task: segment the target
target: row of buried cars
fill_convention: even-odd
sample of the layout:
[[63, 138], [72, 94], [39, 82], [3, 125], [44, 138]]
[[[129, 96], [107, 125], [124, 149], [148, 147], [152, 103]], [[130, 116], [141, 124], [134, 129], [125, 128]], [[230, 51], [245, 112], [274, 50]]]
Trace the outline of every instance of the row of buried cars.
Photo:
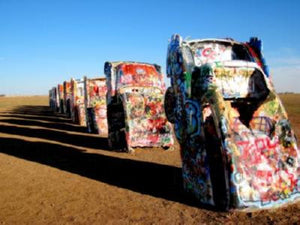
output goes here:
[[[290, 125], [287, 114], [272, 84], [267, 65], [262, 53], [262, 41], [253, 37], [247, 42], [239, 42], [232, 39], [206, 39], [184, 40], [177, 34], [172, 36], [167, 51], [167, 74], [172, 84], [165, 92], [160, 66], [154, 64], [127, 62], [106, 62], [104, 68], [106, 79], [90, 80], [86, 78], [82, 81], [71, 80], [70, 87], [82, 89], [80, 97], [71, 93], [68, 98], [66, 88], [64, 94], [54, 93], [56, 103], [51, 103], [56, 110], [58, 104], [70, 109], [72, 118], [79, 118], [80, 124], [89, 126], [89, 130], [96, 130], [101, 134], [107, 133], [110, 145], [114, 149], [130, 149], [137, 146], [161, 146], [168, 148], [173, 145], [172, 128], [179, 143], [182, 161], [183, 186], [186, 191], [196, 197], [200, 203], [210, 205], [226, 211], [231, 208], [266, 208], [278, 206], [298, 199], [300, 195], [300, 158], [295, 135]], [[62, 86], [51, 90], [51, 97], [55, 90], [59, 90]], [[64, 106], [69, 98], [71, 103]], [[103, 83], [96, 86], [96, 81]], [[77, 109], [73, 109], [76, 104]]]
[[161, 147], [168, 149], [174, 145], [172, 128], [165, 115], [163, 104], [165, 87], [160, 66], [154, 64], [123, 61], [121, 62], [105, 62], [105, 72], [106, 78], [99, 78], [89, 79], [85, 77], [82, 79], [73, 79], [55, 87], [49, 91], [50, 101], [50, 106], [55, 110], [66, 114], [81, 125], [86, 126], [88, 131], [92, 133], [98, 133], [102, 136], [108, 136], [109, 144], [112, 149], [128, 151], [133, 151], [135, 147]]

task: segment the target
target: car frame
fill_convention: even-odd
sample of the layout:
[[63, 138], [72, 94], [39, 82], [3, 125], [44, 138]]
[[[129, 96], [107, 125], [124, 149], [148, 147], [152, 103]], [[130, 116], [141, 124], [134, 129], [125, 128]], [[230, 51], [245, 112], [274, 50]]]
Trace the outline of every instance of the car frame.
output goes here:
[[168, 120], [174, 124], [175, 133], [181, 149], [183, 182], [185, 191], [190, 193], [198, 199], [200, 203], [211, 205], [223, 210], [231, 208], [266, 208], [281, 205], [299, 198], [300, 194], [300, 159], [295, 136], [289, 122], [287, 114], [278, 96], [275, 91], [269, 75], [268, 67], [262, 53], [262, 42], [256, 38], [251, 38], [249, 42], [244, 43], [235, 41], [231, 39], [209, 39], [183, 40], [181, 36], [177, 34], [172, 36], [168, 47], [167, 60], [167, 75], [171, 80], [171, 85], [165, 96], [165, 109]]
[[67, 117], [70, 118], [71, 116], [71, 102], [70, 104], [71, 98], [71, 83], [68, 81], [64, 81], [63, 83], [64, 99], [64, 111]]
[[86, 126], [86, 118], [85, 101], [85, 97], [84, 79], [76, 79], [72, 78], [70, 81], [70, 92], [71, 90], [70, 106], [71, 118], [74, 123], [77, 123], [82, 126]]
[[58, 111], [62, 114], [66, 113], [65, 112], [64, 101], [64, 88], [63, 84], [58, 84], [57, 87], [58, 97], [59, 109]]
[[106, 78], [103, 77], [99, 78], [90, 78], [84, 77], [84, 85], [85, 91], [84, 95], [85, 101], [86, 117], [88, 132], [93, 133], [97, 133], [101, 136], [107, 137], [108, 133], [107, 117], [106, 94], [107, 90], [106, 83]]
[[49, 90], [49, 105], [51, 109], [55, 112], [57, 112], [59, 108], [59, 103], [58, 96], [57, 87], [53, 87], [53, 88]]
[[132, 152], [137, 147], [161, 147], [168, 149], [174, 145], [171, 125], [167, 120], [164, 111], [163, 103], [164, 97], [164, 84], [160, 66], [154, 64], [123, 61], [117, 62], [106, 62], [104, 66], [104, 70], [107, 80], [107, 110], [109, 134], [109, 146], [113, 149]]

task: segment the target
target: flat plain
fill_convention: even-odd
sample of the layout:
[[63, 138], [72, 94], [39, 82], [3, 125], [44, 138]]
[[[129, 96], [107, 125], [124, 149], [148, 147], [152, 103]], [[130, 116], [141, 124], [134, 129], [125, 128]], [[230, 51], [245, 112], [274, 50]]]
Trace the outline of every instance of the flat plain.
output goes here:
[[[48, 106], [48, 96], [33, 96], [29, 97], [0, 97], [0, 225], [5, 224], [300, 224], [300, 202], [295, 202], [279, 208], [249, 212], [238, 211], [220, 212], [200, 205], [195, 201], [187, 197], [182, 190], [181, 169], [181, 163], [178, 145], [173, 151], [165, 151], [159, 148], [141, 148], [130, 154], [110, 151], [107, 145], [107, 138], [87, 133], [85, 128], [74, 124], [67, 118], [62, 115], [53, 113]], [[285, 106], [296, 135], [300, 138], [300, 94], [285, 94], [280, 96]]]

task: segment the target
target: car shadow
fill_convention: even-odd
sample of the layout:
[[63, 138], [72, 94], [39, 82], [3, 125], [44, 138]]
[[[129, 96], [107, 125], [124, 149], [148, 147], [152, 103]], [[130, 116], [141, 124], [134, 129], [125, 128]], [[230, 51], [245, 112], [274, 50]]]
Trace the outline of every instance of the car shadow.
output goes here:
[[112, 185], [131, 190], [137, 192], [174, 201], [193, 206], [200, 206], [197, 202], [183, 193], [182, 183], [181, 168], [148, 162], [125, 159], [82, 151], [75, 148], [52, 143], [27, 141], [22, 139], [14, 138], [0, 137], [0, 141], [1, 145], [0, 152], [9, 155], [31, 161], [40, 163], [89, 178]]
[[61, 115], [53, 116], [32, 115], [26, 114], [19, 114], [12, 112], [7, 112], [3, 113], [4, 112], [0, 113], [0, 117], [10, 118], [15, 117], [13, 118], [27, 119], [38, 120], [42, 120], [46, 122], [63, 123], [68, 123], [72, 124], [72, 123], [71, 119], [65, 117], [61, 117]]
[[[202, 208], [211, 209], [211, 207], [201, 204], [183, 191], [183, 185], [181, 168], [173, 166], [141, 161], [130, 159], [124, 159], [112, 156], [103, 155], [100, 151], [95, 153], [88, 152], [71, 146], [67, 146], [57, 143], [51, 143], [40, 141], [33, 141], [25, 140], [14, 137], [0, 137], [0, 152], [5, 154], [50, 166], [102, 182], [122, 188], [164, 199]], [[32, 137], [64, 143], [76, 146], [105, 150], [109, 150], [107, 138], [66, 132], [68, 126], [57, 121], [48, 120], [48, 116], [51, 120], [55, 114], [47, 107], [41, 106], [22, 106], [14, 111], [0, 115], [1, 119], [0, 132], [7, 134], [17, 135], [25, 137]], [[27, 122], [21, 121], [23, 112]], [[54, 122], [52, 126], [42, 120], [49, 122]], [[54, 128], [58, 130], [48, 130], [44, 128]], [[31, 128], [28, 126], [37, 126], [40, 128]]]
[[40, 116], [55, 116], [56, 114], [63, 118], [67, 118], [67, 116], [65, 114], [55, 113], [51, 108], [47, 106], [43, 106], [35, 105], [34, 106], [30, 105], [22, 105], [17, 107], [16, 107], [11, 111], [12, 113], [23, 114], [27, 115], [25, 114]]
[[0, 122], [7, 123], [15, 125], [30, 126], [35, 126], [52, 129], [56, 129], [81, 133], [87, 133], [87, 128], [82, 126], [75, 126], [71, 124], [66, 123], [58, 122], [53, 123], [53, 120], [50, 124], [49, 121], [45, 122], [43, 122], [47, 120], [39, 118], [37, 121], [37, 119], [33, 119], [29, 117], [23, 116], [19, 116], [13, 115], [9, 116], [5, 115], [6, 116], [0, 115], [0, 117], [9, 117], [9, 119], [0, 119]]
[[[72, 124], [70, 119], [58, 118], [57, 117], [58, 121], [49, 121], [49, 119], [55, 119], [55, 113], [51, 111], [49, 107], [45, 106], [20, 106], [7, 114], [0, 114], [1, 119], [0, 120], [2, 123], [0, 127], [0, 132], [10, 134], [43, 139], [50, 140], [82, 147], [105, 150], [110, 150], [107, 138], [95, 135], [90, 135], [86, 132], [86, 128]], [[75, 132], [77, 133], [69, 133], [69, 131]], [[48, 128], [56, 129], [57, 130], [52, 130]], [[30, 117], [34, 115], [34, 119]], [[21, 126], [14, 126], [16, 125], [23, 125]], [[35, 127], [29, 127], [31, 126], [37, 126]]]
[[48, 140], [57, 141], [62, 143], [69, 144], [82, 147], [97, 149], [105, 150], [109, 150], [108, 142], [107, 138], [105, 138], [98, 136], [83, 135], [71, 133], [69, 133], [62, 131], [42, 129], [37, 128], [17, 127], [17, 126], [1, 124], [0, 128], [0, 132], [8, 134], [17, 135], [19, 135], [27, 137], [39, 138]]
[[0, 116], [3, 117], [13, 117], [22, 119], [23, 118], [28, 119], [43, 120], [49, 122], [55, 122], [72, 123], [71, 119], [69, 118], [64, 114], [52, 111], [48, 106], [31, 106], [25, 105], [23, 106], [18, 106], [11, 110], [3, 112], [4, 111], [0, 112]]

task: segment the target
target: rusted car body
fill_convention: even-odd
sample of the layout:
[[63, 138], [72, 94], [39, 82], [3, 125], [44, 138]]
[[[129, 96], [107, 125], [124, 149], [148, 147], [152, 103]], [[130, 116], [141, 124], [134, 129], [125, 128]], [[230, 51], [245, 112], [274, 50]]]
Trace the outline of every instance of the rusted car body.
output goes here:
[[82, 126], [86, 126], [86, 113], [84, 99], [84, 89], [85, 91], [84, 84], [84, 79], [71, 79], [70, 84], [71, 94], [70, 105], [71, 117], [73, 122], [76, 123], [77, 123]]
[[255, 38], [245, 43], [238, 42], [231, 39], [206, 39], [183, 41], [179, 35], [173, 35], [168, 47], [167, 64], [167, 74], [171, 79], [171, 85], [165, 96], [166, 101], [165, 108], [168, 119], [174, 124], [175, 133], [181, 147], [183, 181], [185, 190], [195, 196], [202, 203], [212, 205], [224, 210], [231, 208], [264, 208], [277, 206], [297, 199], [300, 195], [300, 185], [299, 150], [297, 149], [295, 136], [289, 122], [287, 114], [269, 78], [268, 68], [261, 52], [261, 41]]
[[84, 79], [85, 97], [86, 119], [87, 123], [88, 131], [92, 133], [97, 133], [101, 136], [107, 136], [108, 134], [107, 116], [106, 103], [106, 94], [107, 90], [106, 85], [106, 78], [97, 78], [89, 79], [85, 77]]
[[171, 125], [167, 120], [164, 111], [163, 103], [164, 91], [164, 84], [160, 66], [154, 64], [131, 62], [106, 62], [104, 68], [107, 79], [107, 108], [109, 139], [109, 144], [112, 149], [119, 149], [132, 152], [134, 147], [161, 147], [168, 148], [173, 145], [173, 141]]

